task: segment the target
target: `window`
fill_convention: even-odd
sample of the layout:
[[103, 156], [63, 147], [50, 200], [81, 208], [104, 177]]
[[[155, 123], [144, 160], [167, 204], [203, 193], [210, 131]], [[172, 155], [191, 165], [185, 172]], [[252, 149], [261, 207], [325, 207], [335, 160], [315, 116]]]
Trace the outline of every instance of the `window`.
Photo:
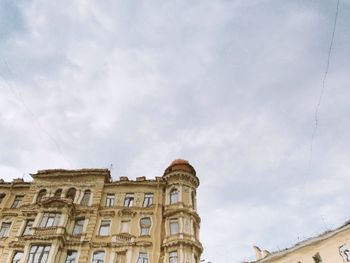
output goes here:
[[78, 235], [82, 234], [83, 230], [83, 228], [85, 220], [84, 218], [79, 218], [81, 219], [76, 219], [75, 222], [73, 230], [73, 234], [72, 232], [73, 235]]
[[149, 235], [151, 224], [151, 219], [148, 217], [144, 217], [146, 218], [141, 218], [140, 223], [141, 232], [140, 234], [141, 236], [145, 235]]
[[121, 233], [129, 233], [130, 221], [122, 221], [121, 224]]
[[41, 189], [43, 190], [40, 190], [37, 196], [36, 202], [40, 202], [45, 195], [46, 197], [47, 192], [46, 189]]
[[65, 263], [75, 263], [77, 258], [77, 251], [72, 250], [68, 250], [67, 253], [67, 255]]
[[147, 253], [143, 252], [140, 252], [139, 255], [137, 263], [148, 263], [148, 258]]
[[5, 193], [0, 193], [0, 204], [1, 204], [6, 195]]
[[3, 237], [8, 236], [8, 233], [11, 226], [11, 223], [9, 222], [3, 222], [0, 229], [0, 237]]
[[178, 202], [178, 191], [177, 189], [173, 189], [170, 193], [170, 204], [173, 204]]
[[81, 205], [88, 206], [89, 204], [91, 193], [91, 191], [90, 190], [86, 190], [84, 193], [83, 197], [81, 201]]
[[17, 195], [16, 197], [15, 195], [15, 199], [11, 207], [12, 208], [18, 208], [20, 206], [24, 196], [22, 195]]
[[101, 236], [105, 236], [109, 235], [110, 224], [110, 220], [102, 220], [101, 223], [99, 231], [99, 235]]
[[179, 232], [179, 228], [178, 221], [177, 219], [171, 219], [170, 222], [170, 235], [174, 235], [178, 233]]
[[148, 207], [152, 205], [153, 203], [153, 194], [151, 193], [146, 193], [144, 197], [143, 207]]
[[313, 257], [314, 262], [317, 263], [322, 263], [322, 259], [318, 251]]
[[16, 251], [14, 254], [13, 258], [12, 259], [12, 263], [19, 263], [23, 256], [23, 251]]
[[59, 223], [60, 217], [61, 215], [57, 213], [45, 213], [41, 221], [40, 226], [41, 227], [53, 227], [58, 225]]
[[132, 193], [128, 193], [125, 198], [124, 205], [126, 207], [132, 207], [133, 205], [134, 198], [134, 194]]
[[195, 194], [193, 190], [191, 193], [191, 198], [192, 206], [195, 210]]
[[115, 200], [115, 195], [112, 193], [108, 193], [106, 199], [106, 206], [110, 207], [114, 206]]
[[58, 189], [58, 191], [57, 189], [54, 195], [56, 197], [60, 198], [62, 194], [62, 189]]
[[66, 198], [68, 198], [72, 200], [73, 201], [74, 201], [76, 193], [76, 189], [75, 188], [70, 188], [67, 192], [66, 194]]
[[28, 263], [46, 263], [50, 250], [50, 246], [48, 245], [35, 245], [30, 248]]
[[339, 247], [339, 252], [342, 258], [343, 258], [343, 262], [350, 262], [350, 252], [346, 244], [344, 244]]
[[93, 256], [92, 263], [104, 263], [104, 258], [105, 254], [104, 251], [98, 251], [94, 253]]
[[35, 219], [30, 219], [26, 221], [26, 224], [22, 234], [23, 236], [32, 235], [31, 227], [33, 226], [34, 220]]
[[178, 255], [177, 257], [177, 253], [175, 250], [174, 252], [170, 252], [169, 255], [169, 263], [177, 263]]

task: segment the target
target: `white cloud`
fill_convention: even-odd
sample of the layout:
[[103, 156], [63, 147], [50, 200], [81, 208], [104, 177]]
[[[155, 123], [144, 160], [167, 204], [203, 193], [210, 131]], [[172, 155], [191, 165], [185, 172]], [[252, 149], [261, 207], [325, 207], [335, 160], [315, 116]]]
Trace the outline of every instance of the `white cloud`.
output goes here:
[[229, 262], [237, 262], [253, 257], [252, 245], [257, 244], [268, 250], [281, 248], [308, 236], [340, 224], [349, 216], [346, 202], [348, 189], [348, 136], [350, 129], [347, 120], [349, 114], [347, 85], [349, 77], [345, 69], [349, 67], [348, 1], [342, 4], [325, 95], [320, 108], [320, 120], [310, 166], [310, 139], [314, 123], [313, 116], [321, 86], [335, 6], [331, 3], [276, 1], [150, 1], [143, 3], [120, 1], [62, 1], [36, 1], [0, 4], [0, 14], [13, 14], [0, 30], [4, 37], [0, 41], [0, 176], [8, 180], [39, 169], [55, 168], [108, 167], [113, 162], [113, 177], [160, 176], [171, 160], [180, 157], [187, 159], [195, 166], [201, 181], [198, 199], [202, 218], [201, 235], [205, 251], [204, 257], [213, 262], [227, 262], [227, 255], [232, 255]]

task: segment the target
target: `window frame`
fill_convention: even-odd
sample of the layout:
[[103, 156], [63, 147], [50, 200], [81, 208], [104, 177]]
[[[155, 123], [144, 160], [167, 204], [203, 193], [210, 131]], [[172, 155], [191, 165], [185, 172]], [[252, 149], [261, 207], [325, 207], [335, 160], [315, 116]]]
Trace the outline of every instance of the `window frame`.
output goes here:
[[56, 190], [54, 194], [54, 197], [59, 198], [61, 198], [63, 190], [60, 188]]
[[[4, 237], [8, 237], [9, 235], [12, 224], [13, 223], [8, 221], [4, 221], [1, 223], [0, 230], [0, 238]], [[4, 228], [4, 225], [8, 226], [8, 228]]]
[[[101, 219], [100, 226], [99, 225], [98, 235], [101, 236], [108, 236], [110, 235], [111, 223], [111, 219]], [[104, 228], [107, 228], [107, 232], [106, 234], [102, 233], [101, 234], [101, 230]], [[108, 228], [107, 225], [107, 221], [108, 223]]]
[[139, 252], [139, 254], [138, 258], [137, 263], [147, 263], [149, 262], [148, 257], [148, 253], [146, 252]]
[[[19, 263], [23, 257], [24, 255], [24, 251], [14, 251], [13, 255], [12, 256], [11, 263]], [[20, 254], [19, 259], [16, 259], [16, 256], [20, 253], [21, 255]], [[17, 261], [14, 261], [15, 260]]]
[[124, 207], [130, 208], [133, 207], [134, 201], [134, 193], [127, 193], [125, 196], [124, 203]]
[[[61, 219], [61, 214], [59, 213], [53, 213], [48, 212], [44, 213], [41, 219], [39, 227], [42, 228], [56, 227], [60, 225], [59, 224]], [[45, 220], [45, 224], [43, 223]]]
[[[25, 222], [25, 224], [22, 232], [22, 236], [28, 236], [32, 235], [32, 229], [29, 228], [32, 228], [34, 223], [35, 219], [27, 219]], [[29, 222], [31, 222], [31, 225], [29, 225]]]
[[[174, 219], [170, 219], [169, 224], [169, 231], [170, 235], [177, 235], [179, 232], [179, 220], [176, 218], [172, 218]], [[176, 226], [174, 229], [173, 226]]]
[[[65, 263], [76, 263], [78, 258], [78, 251], [76, 250], [67, 250], [67, 254], [66, 256]], [[67, 258], [72, 255], [69, 255], [69, 252], [75, 253], [74, 258], [71, 259]]]
[[[85, 218], [76, 218], [74, 221], [74, 227], [73, 225], [72, 235], [76, 236], [78, 235], [82, 235], [84, 230]], [[82, 222], [82, 224], [78, 224], [78, 222]]]
[[115, 204], [115, 194], [113, 193], [107, 193], [106, 197], [106, 201], [105, 205], [108, 207], [113, 207]]
[[[140, 230], [140, 236], [146, 236], [150, 235], [151, 225], [152, 227], [152, 221], [151, 217], [143, 217], [139, 219], [141, 220], [139, 222]], [[146, 223], [143, 223], [142, 220], [149, 220], [149, 225], [145, 226]]]
[[179, 202], [179, 190], [177, 188], [173, 188], [170, 192], [170, 204], [175, 204]]
[[[28, 259], [27, 263], [46, 263], [50, 253], [51, 245], [49, 244], [34, 244], [30, 247]], [[33, 260], [36, 259], [36, 258], [37, 253], [39, 255], [38, 262]], [[34, 253], [33, 248], [37, 247]], [[41, 252], [40, 250], [41, 247]], [[46, 259], [45, 257], [46, 254]], [[38, 251], [39, 249], [39, 253]]]
[[36, 197], [36, 203], [41, 202], [44, 196], [45, 197], [47, 194], [47, 190], [45, 189], [41, 189], [38, 193], [38, 195]]
[[172, 251], [170, 252], [169, 253], [169, 263], [177, 263], [178, 261], [178, 252], [176, 251]]
[[[104, 250], [101, 250], [93, 252], [92, 257], [91, 263], [104, 263], [105, 259], [105, 256], [106, 254]], [[98, 255], [99, 253], [103, 255], [102, 257], [104, 258], [102, 260], [98, 258], [96, 259], [95, 260], [95, 255]]]
[[0, 205], [2, 203], [6, 196], [6, 193], [2, 192], [0, 192]]
[[82, 198], [80, 204], [84, 206], [89, 206], [92, 193], [93, 192], [89, 189], [88, 189], [86, 190], [85, 190]]
[[18, 208], [20, 207], [24, 197], [24, 195], [16, 195], [14, 200], [11, 206], [11, 208]]
[[[72, 187], [68, 189], [65, 196], [67, 199], [71, 199], [72, 201], [73, 203], [74, 201], [75, 200], [77, 191], [76, 188]], [[74, 190], [74, 195], [73, 193]]]
[[143, 206], [144, 207], [151, 207], [149, 206], [153, 205], [153, 201], [154, 195], [153, 193], [145, 193], [144, 197]]

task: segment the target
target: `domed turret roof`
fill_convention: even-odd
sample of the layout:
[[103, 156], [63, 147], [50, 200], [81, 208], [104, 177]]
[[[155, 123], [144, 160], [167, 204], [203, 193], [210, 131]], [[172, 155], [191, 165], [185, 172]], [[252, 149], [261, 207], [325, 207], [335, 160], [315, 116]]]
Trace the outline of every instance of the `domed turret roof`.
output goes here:
[[190, 164], [187, 160], [181, 159], [174, 159], [176, 160], [172, 161], [168, 168], [165, 170], [164, 175], [165, 175], [171, 172], [180, 171], [191, 173], [191, 174], [196, 175], [196, 172], [194, 168]]

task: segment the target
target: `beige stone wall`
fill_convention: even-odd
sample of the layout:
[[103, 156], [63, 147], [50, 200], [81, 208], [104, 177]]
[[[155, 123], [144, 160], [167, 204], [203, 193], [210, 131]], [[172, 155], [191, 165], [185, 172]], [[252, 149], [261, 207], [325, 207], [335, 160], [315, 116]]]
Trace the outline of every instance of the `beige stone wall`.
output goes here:
[[314, 259], [315, 255], [319, 254], [322, 263], [335, 263], [350, 262], [350, 251], [347, 249], [350, 249], [350, 225], [346, 224], [338, 229], [331, 231], [320, 236], [302, 242], [298, 244], [293, 247], [280, 252], [272, 253], [272, 254], [254, 262], [269, 263], [314, 263], [318, 263], [316, 258]]
[[[200, 220], [195, 208], [191, 194], [198, 186], [198, 179], [193, 172], [179, 171], [151, 180], [140, 177], [135, 182], [123, 177], [118, 181], [112, 183], [108, 170], [99, 169], [81, 170], [53, 170], [41, 171], [33, 175], [34, 180], [30, 183], [26, 183], [20, 180], [10, 183], [0, 183], [0, 193], [4, 193], [5, 197], [0, 204], [0, 228], [3, 222], [11, 222], [11, 228], [8, 234], [0, 239], [0, 263], [9, 263], [17, 250], [25, 253], [20, 263], [28, 262], [30, 248], [35, 245], [50, 245], [50, 252], [47, 262], [58, 263], [64, 263], [69, 249], [78, 251], [78, 262], [82, 263], [91, 262], [94, 252], [101, 251], [105, 253], [104, 262], [113, 263], [136, 263], [140, 253], [147, 253], [149, 262], [168, 262], [168, 252], [176, 251], [178, 255], [178, 262], [191, 263], [198, 263], [202, 248], [197, 236]], [[41, 223], [46, 213], [60, 213], [59, 225], [52, 227], [42, 227]], [[169, 218], [178, 218], [181, 227], [176, 235], [169, 235]], [[140, 218], [151, 218], [151, 225], [149, 235], [141, 235]], [[82, 234], [73, 236], [74, 221], [81, 218], [85, 218]], [[170, 204], [169, 192], [174, 186], [179, 190], [179, 201], [175, 204]], [[103, 220], [110, 220], [110, 229], [104, 236], [99, 235], [100, 225]], [[27, 219], [35, 219], [31, 229], [32, 235], [22, 236]], [[153, 204], [148, 207], [143, 207], [145, 194], [153, 193]], [[90, 200], [87, 206], [80, 203], [86, 190], [91, 190]], [[21, 206], [17, 208], [11, 208], [16, 195], [23, 195]], [[124, 202], [127, 194], [133, 194], [133, 207], [125, 207]], [[106, 206], [106, 200], [107, 194], [115, 194], [114, 206]], [[66, 197], [68, 190], [73, 187], [77, 190], [73, 201]], [[48, 192], [41, 201], [37, 202], [38, 193], [44, 189]], [[58, 189], [62, 189], [62, 194], [58, 197], [53, 196]], [[121, 231], [126, 229], [126, 222], [130, 222], [127, 231]]]

